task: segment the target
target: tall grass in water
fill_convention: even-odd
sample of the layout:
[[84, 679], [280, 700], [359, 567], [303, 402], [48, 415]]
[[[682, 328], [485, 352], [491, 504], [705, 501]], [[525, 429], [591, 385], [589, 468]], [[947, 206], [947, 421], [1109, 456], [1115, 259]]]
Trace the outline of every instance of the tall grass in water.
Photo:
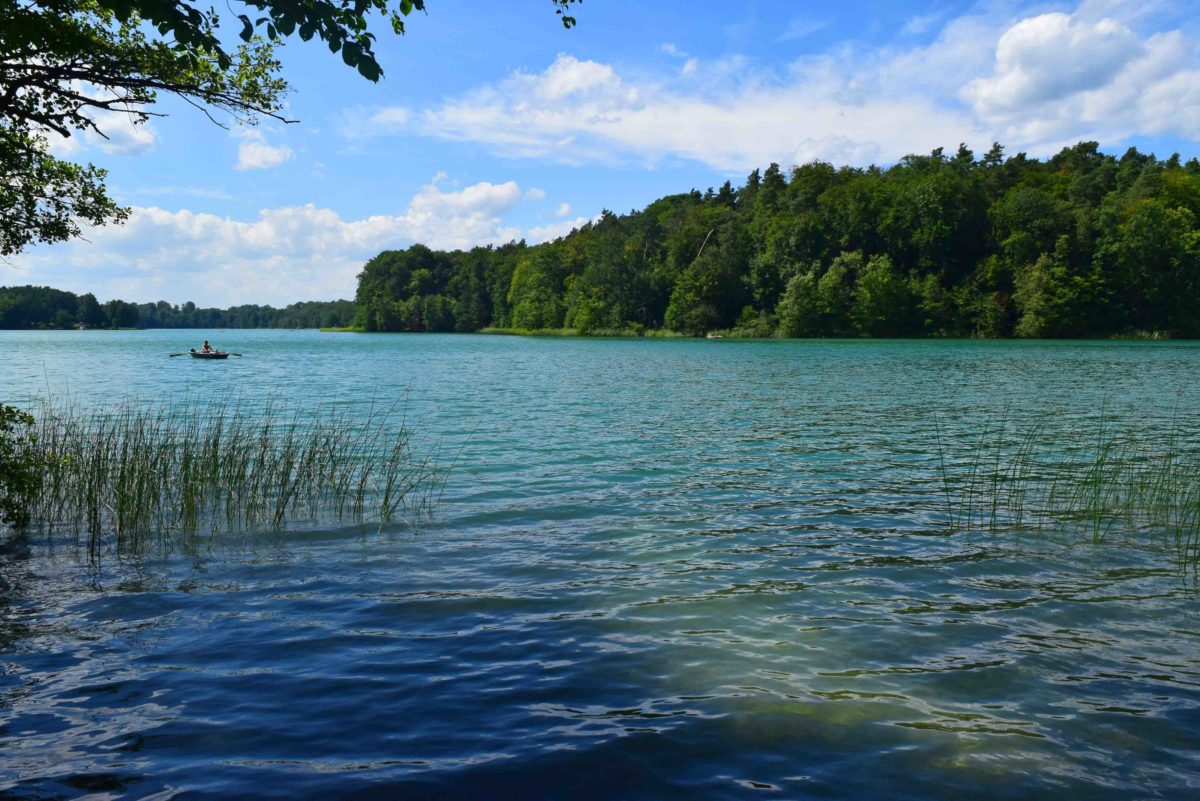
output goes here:
[[432, 456], [418, 457], [411, 448], [411, 432], [385, 412], [374, 411], [361, 420], [330, 409], [314, 413], [274, 407], [252, 412], [230, 407], [211, 409], [192, 406], [155, 409], [130, 404], [88, 412], [46, 404], [35, 412], [39, 462], [44, 465], [41, 488], [31, 501], [31, 520], [40, 529], [86, 535], [93, 548], [110, 537], [119, 549], [138, 549], [155, 537], [176, 532], [193, 535], [278, 529], [297, 521], [391, 521], [402, 515], [427, 513], [441, 488], [442, 478]]
[[951, 456], [938, 426], [939, 461], [950, 527], [956, 531], [1033, 530], [1081, 535], [1098, 545], [1110, 537], [1134, 535], [1165, 538], [1174, 549], [1182, 567], [1200, 568], [1200, 449], [1184, 447], [1177, 425], [1166, 435], [1148, 441], [1133, 433], [1110, 430], [1102, 420], [1094, 434], [1050, 434], [1043, 421], [1013, 431], [1003, 417], [998, 424], [986, 426], [975, 443], [958, 449], [957, 459]]

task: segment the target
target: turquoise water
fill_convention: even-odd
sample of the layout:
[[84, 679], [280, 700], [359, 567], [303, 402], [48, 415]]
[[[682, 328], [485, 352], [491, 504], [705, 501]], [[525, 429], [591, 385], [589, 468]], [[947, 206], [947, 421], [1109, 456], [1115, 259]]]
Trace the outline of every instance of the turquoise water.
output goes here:
[[89, 562], [85, 551], [42, 537], [8, 538], [0, 555], [0, 796], [20, 798], [954, 798], [1185, 798], [1200, 792], [1200, 625], [1195, 577], [1179, 569], [1165, 537], [1085, 539], [1013, 532], [948, 533], [936, 430], [952, 470], [964, 462], [985, 427], [1039, 423], [1066, 444], [1092, 436], [1100, 424], [1153, 443], [1200, 431], [1200, 347], [1186, 343], [781, 342], [532, 339], [502, 337], [226, 331], [209, 339], [245, 357], [208, 363], [165, 356], [198, 344], [193, 332], [0, 332], [0, 401], [25, 405], [48, 393], [86, 408], [112, 402], [336, 405], [354, 415], [392, 407], [451, 471], [433, 519], [236, 537], [197, 554], [166, 550]]

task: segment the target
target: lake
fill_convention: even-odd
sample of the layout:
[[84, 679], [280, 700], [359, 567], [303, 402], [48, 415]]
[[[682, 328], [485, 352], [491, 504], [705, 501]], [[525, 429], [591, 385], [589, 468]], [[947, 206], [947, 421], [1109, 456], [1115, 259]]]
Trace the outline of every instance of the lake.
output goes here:
[[1195, 571], [1180, 565], [1166, 537], [1115, 532], [1099, 541], [1065, 532], [951, 529], [945, 476], [966, 470], [989, 430], [1030, 427], [1065, 447], [1117, 431], [1151, 447], [1191, 447], [1200, 428], [1200, 346], [1192, 343], [1074, 342], [615, 340], [229, 330], [208, 338], [243, 357], [210, 363], [166, 356], [199, 345], [203, 332], [0, 332], [0, 401], [25, 407], [48, 394], [86, 409], [112, 403], [335, 407], [355, 416], [389, 408], [448, 471], [444, 494], [431, 517], [390, 524], [329, 526], [217, 539], [200, 552], [168, 549], [88, 560], [86, 549], [39, 535], [0, 541], [0, 796], [15, 798], [847, 798], [1185, 798], [1200, 792], [1200, 627]]

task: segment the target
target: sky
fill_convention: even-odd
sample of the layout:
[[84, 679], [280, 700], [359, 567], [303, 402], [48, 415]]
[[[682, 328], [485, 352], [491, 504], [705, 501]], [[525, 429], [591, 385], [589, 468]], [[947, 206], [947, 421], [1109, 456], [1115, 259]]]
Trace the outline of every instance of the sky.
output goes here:
[[285, 114], [297, 123], [222, 128], [180, 101], [166, 97], [155, 110], [169, 115], [134, 128], [119, 118], [107, 121], [108, 141], [89, 134], [53, 143], [57, 155], [106, 167], [113, 196], [133, 209], [127, 224], [87, 230], [81, 240], [32, 248], [0, 265], [0, 284], [35, 284], [133, 301], [230, 305], [352, 298], [361, 265], [379, 251], [422, 243], [438, 249], [552, 240], [608, 210], [627, 213], [668, 194], [743, 182], [750, 171], [775, 162], [786, 167], [815, 160], [862, 166], [965, 143], [979, 155], [994, 142], [1041, 158], [1084, 139], [1118, 155], [1131, 146], [1160, 155], [1200, 155], [1200, 22], [1187, 3], [1174, 0], [1087, 0], [1063, 3], [746, 0], [587, 0], [574, 8], [578, 27], [564, 31], [549, 0], [427, 0], [428, 13], [412, 15], [403, 38], [380, 30], [377, 51], [386, 76], [376, 85], [363, 79], [320, 44], [289, 41], [280, 54], [290, 91]]

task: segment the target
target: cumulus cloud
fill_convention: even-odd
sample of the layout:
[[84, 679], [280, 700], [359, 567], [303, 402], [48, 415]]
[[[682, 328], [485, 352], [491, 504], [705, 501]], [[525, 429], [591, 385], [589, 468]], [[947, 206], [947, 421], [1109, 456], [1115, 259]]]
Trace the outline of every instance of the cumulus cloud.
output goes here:
[[157, 207], [135, 207], [127, 225], [89, 230], [86, 241], [35, 249], [15, 259], [23, 280], [136, 301], [169, 300], [225, 305], [249, 302], [284, 304], [301, 300], [353, 296], [356, 276], [364, 261], [382, 249], [420, 242], [442, 250], [520, 239], [521, 229], [503, 224], [502, 217], [523, 199], [524, 193], [514, 181], [497, 184], [482, 182], [460, 189], [444, 189], [441, 177], [422, 188], [409, 202], [405, 213], [346, 220], [333, 210], [309, 205], [261, 210], [257, 219], [246, 221], [186, 210], [171, 211]]
[[106, 137], [101, 137], [91, 131], [85, 135], [89, 142], [97, 146], [106, 153], [120, 155], [131, 155], [144, 154], [153, 150], [156, 144], [156, 133], [149, 122], [134, 124], [133, 119], [130, 115], [116, 112], [100, 113], [95, 116], [104, 118], [98, 121]]
[[572, 209], [571, 205], [563, 201], [555, 212], [555, 216], [564, 217], [570, 214]]
[[1082, 134], [1110, 140], [1136, 134], [1172, 134], [1194, 139], [1200, 127], [1200, 64], [1195, 47], [1179, 30], [1140, 36], [1124, 22], [1110, 17], [1095, 17], [1086, 6], [1074, 14], [1050, 13], [1023, 19], [1004, 31], [996, 46], [992, 73], [968, 82], [960, 93], [980, 117], [1001, 128], [1005, 137], [1028, 142], [1067, 140]]
[[811, 70], [780, 78], [754, 74], [742, 58], [710, 63], [686, 62], [690, 91], [664, 83], [626, 81], [612, 66], [561, 54], [540, 73], [517, 72], [498, 85], [482, 87], [410, 118], [415, 130], [444, 139], [480, 142], [502, 156], [551, 159], [566, 163], [597, 161], [654, 164], [670, 158], [687, 158], [727, 171], [744, 171], [774, 161], [821, 158], [861, 162], [929, 149], [931, 143], [968, 141], [987, 146], [987, 133], [975, 127], [965, 111], [945, 108], [927, 97], [883, 94], [853, 98], [854, 86], [820, 63], [810, 63]]
[[585, 217], [577, 217], [572, 220], [565, 220], [544, 225], [531, 227], [528, 231], [526, 238], [531, 244], [538, 244], [559, 239], [591, 221]]
[[277, 166], [294, 157], [294, 151], [286, 145], [273, 146], [268, 144], [264, 133], [256, 129], [244, 129], [233, 132], [234, 136], [239, 139], [236, 170], [264, 169]]
[[46, 130], [42, 131], [51, 153], [60, 158], [73, 158], [87, 149], [98, 149], [109, 155], [139, 155], [151, 152], [157, 144], [156, 132], [150, 121], [136, 124], [130, 115], [119, 110], [88, 110], [86, 116], [95, 121], [102, 134], [92, 130], [81, 131], [70, 137], [64, 137], [54, 131]]
[[915, 150], [927, 150], [929, 142], [977, 141], [986, 145], [986, 134], [974, 129], [966, 114], [943, 108], [924, 96], [848, 98], [845, 82], [828, 76], [818, 64], [813, 78], [780, 82], [749, 73], [744, 60], [735, 59], [703, 66], [694, 84], [701, 88], [685, 93], [666, 84], [626, 82], [612, 66], [561, 55], [541, 73], [516, 73], [499, 85], [481, 88], [421, 114], [416, 124], [427, 134], [447, 139], [482, 142], [504, 156], [551, 158], [568, 163], [632, 160], [652, 164], [674, 156], [692, 159], [720, 169], [737, 171], [795, 158], [854, 158], [857, 164], [874, 157], [896, 157]]
[[[714, 61], [692, 58], [673, 43], [660, 50], [684, 61], [655, 75], [563, 53], [541, 71], [524, 70], [424, 109], [381, 109], [367, 116], [378, 132], [388, 131], [392, 115], [402, 120], [405, 132], [480, 144], [497, 155], [577, 164], [595, 162], [652, 166], [678, 159], [691, 160], [734, 174], [775, 161], [786, 164], [816, 159], [861, 165], [964, 142], [978, 150], [996, 141], [1039, 154], [1080, 138], [1101, 138], [1106, 142], [1137, 134], [1172, 134], [1195, 140], [1200, 126], [1200, 81], [1195, 40], [1179, 30], [1147, 34], [1139, 32], [1152, 21], [1138, 5], [1118, 0], [1086, 0], [1072, 12], [1037, 13], [1014, 18], [1008, 4], [980, 3], [969, 12], [944, 21], [940, 12], [910, 19], [893, 43], [882, 48], [844, 43], [776, 70], [736, 56]], [[783, 35], [814, 29], [815, 21], [799, 16]], [[914, 46], [909, 35], [933, 32], [930, 40]]]
[[1129, 28], [1112, 19], [1094, 21], [1082, 20], [1063, 13], [1049, 13], [1019, 21], [1002, 35], [996, 47], [996, 66], [994, 75], [969, 82], [963, 92], [984, 115], [1007, 113], [1041, 103], [1058, 100], [1077, 92], [1104, 87], [1133, 60], [1144, 53], [1143, 45]]

